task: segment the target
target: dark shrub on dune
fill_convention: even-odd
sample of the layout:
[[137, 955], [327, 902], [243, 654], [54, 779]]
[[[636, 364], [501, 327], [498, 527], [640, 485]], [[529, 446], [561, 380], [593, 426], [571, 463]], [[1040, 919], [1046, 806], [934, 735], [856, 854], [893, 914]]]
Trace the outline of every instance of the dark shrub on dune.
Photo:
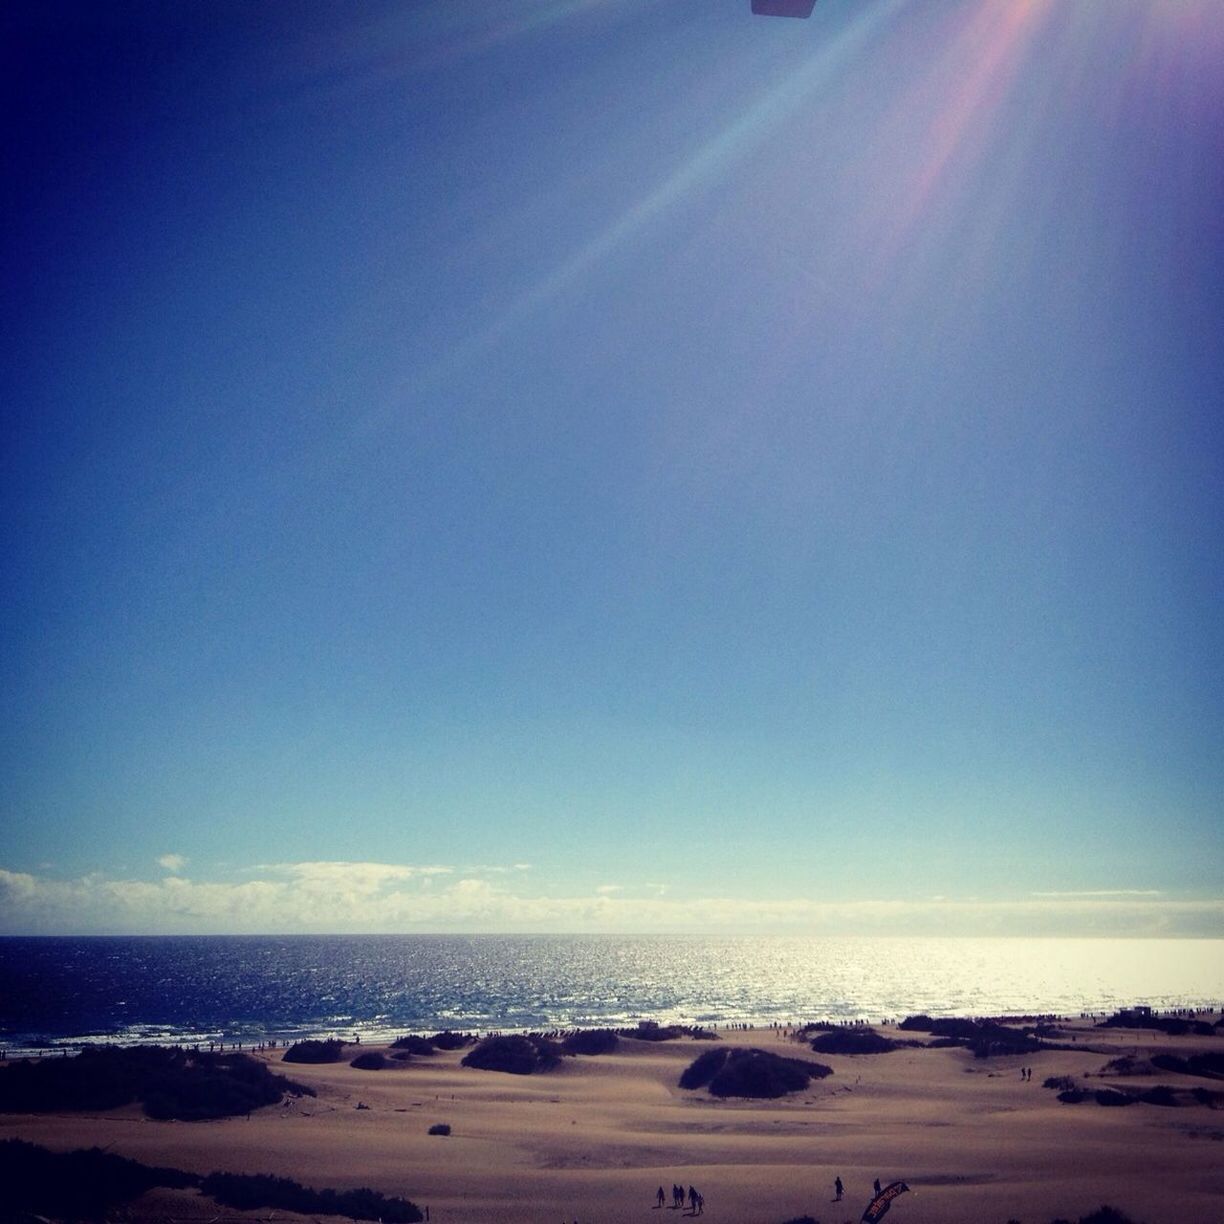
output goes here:
[[408, 1062], [415, 1056], [406, 1050], [398, 1050], [391, 1053], [389, 1057], [393, 1060], [399, 1062]]
[[279, 1103], [286, 1093], [296, 1096], [315, 1095], [312, 1090], [271, 1072], [265, 1064], [240, 1054], [212, 1056], [215, 1061], [196, 1070], [186, 1067], [179, 1074], [169, 1075], [146, 1091], [143, 1108], [150, 1117], [191, 1121], [244, 1114], [261, 1107]]
[[1190, 1073], [1188, 1060], [1179, 1056], [1167, 1054], [1157, 1054], [1152, 1057], [1151, 1062], [1153, 1067], [1165, 1071], [1186, 1074]]
[[1187, 1058], [1166, 1054], [1160, 1054], [1153, 1057], [1151, 1061], [1154, 1067], [1167, 1071], [1210, 1078], [1224, 1078], [1224, 1053], [1210, 1052], [1192, 1055]]
[[1141, 1092], [1139, 1098], [1143, 1103], [1166, 1107], [1177, 1107], [1179, 1103], [1175, 1090], [1166, 1085], [1156, 1085]]
[[366, 1070], [383, 1070], [388, 1064], [388, 1060], [380, 1051], [367, 1051], [358, 1055], [350, 1061], [350, 1066], [357, 1069]]
[[337, 1039], [321, 1040], [310, 1039], [293, 1043], [283, 1055], [283, 1062], [306, 1064], [323, 1064], [341, 1062], [343, 1057], [344, 1043]]
[[267, 1175], [248, 1175], [214, 1172], [203, 1179], [200, 1190], [225, 1206], [241, 1210], [272, 1208], [306, 1214], [340, 1215], [359, 1220], [382, 1221], [386, 1224], [416, 1224], [424, 1218], [415, 1204], [401, 1198], [390, 1198], [367, 1188], [346, 1191], [312, 1190], [289, 1179]]
[[717, 1072], [723, 1067], [732, 1051], [727, 1048], [707, 1051], [696, 1058], [682, 1074], [679, 1081], [679, 1087], [690, 1090], [702, 1087], [709, 1083]]
[[152, 1167], [94, 1149], [58, 1154], [19, 1140], [0, 1141], [0, 1184], [3, 1188], [0, 1221], [17, 1220], [29, 1212], [69, 1219], [103, 1219], [121, 1205], [156, 1187], [181, 1188], [196, 1186], [223, 1205], [239, 1209], [276, 1208], [307, 1214], [340, 1215], [359, 1220], [381, 1220], [389, 1224], [416, 1224], [424, 1218], [415, 1204], [363, 1188], [351, 1191], [311, 1190], [287, 1179], [269, 1176], [214, 1173], [201, 1180], [197, 1175], [175, 1169]]
[[1202, 1036], [1214, 1035], [1214, 1026], [1202, 1021], [1190, 1021], [1176, 1016], [1159, 1016], [1146, 1012], [1124, 1009], [1097, 1023], [1099, 1027], [1116, 1027], [1157, 1031], [1173, 1036], [1181, 1036], [1190, 1033]]
[[[1168, 1085], [1156, 1085], [1142, 1090], [1103, 1088], [1091, 1093], [1085, 1088], [1077, 1087], [1068, 1076], [1045, 1081], [1047, 1087], [1065, 1086], [1058, 1096], [1059, 1102], [1077, 1104], [1092, 1098], [1097, 1104], [1108, 1107], [1117, 1107], [1140, 1103], [1162, 1107], [1173, 1108], [1189, 1105], [1193, 1103], [1207, 1104], [1214, 1108], [1214, 1098], [1221, 1094], [1205, 1092], [1206, 1099], [1199, 1096], [1206, 1090], [1198, 1089], [1188, 1091], [1175, 1088]], [[1109, 1070], [1112, 1064], [1108, 1064], [1105, 1070]]]
[[451, 1133], [451, 1127], [449, 1124], [440, 1123], [429, 1126], [428, 1134], [432, 1136], [449, 1136]]
[[1071, 1076], [1058, 1076], [1056, 1077], [1049, 1077], [1044, 1080], [1042, 1086], [1047, 1089], [1062, 1091], [1071, 1091], [1076, 1089], [1076, 1082]]
[[663, 1026], [653, 1020], [641, 1020], [635, 1027], [616, 1030], [621, 1036], [633, 1039], [656, 1042], [674, 1040], [687, 1037], [697, 1040], [720, 1040], [717, 1034], [700, 1026], [684, 1025], [671, 1025]]
[[514, 1074], [527, 1075], [537, 1071], [537, 1054], [534, 1044], [525, 1037], [517, 1036], [486, 1038], [462, 1059], [463, 1065], [483, 1070], [495, 1070]]
[[240, 1053], [209, 1053], [154, 1046], [124, 1048], [110, 1047], [86, 1048], [78, 1057], [14, 1063], [0, 1077], [0, 1110], [15, 1112], [42, 1112], [117, 1108], [140, 1100], [149, 1117], [190, 1121], [243, 1114], [280, 1101], [286, 1093], [314, 1095], [312, 1091], [271, 1072], [265, 1063]]
[[635, 1027], [618, 1029], [620, 1035], [632, 1039], [656, 1042], [672, 1040], [676, 1040], [686, 1035], [686, 1029], [682, 1026], [677, 1025], [661, 1026], [657, 1021], [649, 1020], [642, 1020]]
[[1224, 1052], [1215, 1051], [1190, 1055], [1186, 1060], [1190, 1074], [1204, 1076], [1224, 1078]]
[[1086, 1216], [1081, 1216], [1077, 1224], [1136, 1224], [1138, 1223], [1117, 1209], [1107, 1205], [1103, 1206]]
[[440, 1050], [451, 1051], [463, 1048], [474, 1043], [475, 1039], [472, 1035], [445, 1030], [434, 1034], [428, 1040], [432, 1046]]
[[553, 1069], [560, 1062], [561, 1048], [556, 1043], [534, 1036], [515, 1035], [486, 1038], [462, 1059], [463, 1065], [483, 1070], [492, 1070], [521, 1075], [532, 1074]]
[[956, 1044], [969, 1048], [979, 1058], [1006, 1055], [1031, 1053], [1042, 1047], [1041, 1043], [1033, 1034], [1032, 1030], [1017, 1029], [995, 1021], [956, 1017], [933, 1019], [926, 1016], [914, 1016], [902, 1021], [899, 1028], [911, 1031], [927, 1031], [937, 1039], [929, 1044], [931, 1048], [944, 1048]]
[[620, 1043], [616, 1031], [608, 1029], [591, 1029], [578, 1031], [567, 1035], [561, 1044], [565, 1053], [573, 1055], [599, 1055], [611, 1052]]
[[71, 1219], [103, 1219], [117, 1207], [136, 1198], [155, 1187], [185, 1188], [199, 1183], [195, 1175], [178, 1170], [148, 1166], [96, 1149], [57, 1153], [20, 1140], [12, 1139], [0, 1142], [0, 1185], [3, 1189], [3, 1201], [0, 1205], [0, 1220], [15, 1220], [27, 1213]]
[[899, 1048], [898, 1043], [883, 1036], [870, 1029], [848, 1028], [827, 1032], [813, 1039], [810, 1044], [813, 1051], [818, 1053], [853, 1056], [878, 1054], [890, 1052]]
[[967, 1043], [976, 1058], [983, 1058], [1030, 1054], [1040, 1049], [1042, 1043], [1032, 1035], [998, 1025], [986, 1025], [976, 1038]]
[[784, 1059], [766, 1053], [749, 1051], [744, 1056], [728, 1058], [726, 1065], [710, 1080], [709, 1091], [715, 1096], [726, 1097], [730, 1096], [769, 1099], [806, 1089], [812, 1079], [831, 1073], [831, 1069], [799, 1060]]
[[391, 1049], [402, 1050], [414, 1055], [432, 1055], [436, 1053], [435, 1045], [429, 1038], [413, 1035], [408, 1035], [396, 1039], [392, 1044]]
[[831, 1068], [815, 1062], [785, 1058], [759, 1049], [731, 1049], [707, 1051], [697, 1058], [681, 1076], [680, 1087], [690, 1089], [707, 1086], [712, 1095], [720, 1097], [742, 1097], [756, 1099], [772, 1099], [793, 1092], [806, 1090], [811, 1080], [832, 1074]]
[[820, 1222], [814, 1218], [808, 1215], [797, 1217], [785, 1222], [785, 1224], [820, 1224]]
[[68, 1110], [95, 1110], [113, 1108], [132, 1103], [140, 1096], [154, 1066], [160, 1066], [162, 1060], [145, 1055], [141, 1050], [85, 1049], [77, 1058], [13, 1062], [0, 1077], [0, 1111], [29, 1113]]
[[929, 1031], [935, 1036], [956, 1038], [961, 1040], [972, 1041], [980, 1037], [984, 1028], [993, 1022], [979, 1021], [971, 1018], [947, 1017], [932, 1021]]
[[1139, 1098], [1132, 1094], [1106, 1088], [1098, 1090], [1092, 1095], [1098, 1105], [1112, 1107], [1128, 1106], [1134, 1104]]

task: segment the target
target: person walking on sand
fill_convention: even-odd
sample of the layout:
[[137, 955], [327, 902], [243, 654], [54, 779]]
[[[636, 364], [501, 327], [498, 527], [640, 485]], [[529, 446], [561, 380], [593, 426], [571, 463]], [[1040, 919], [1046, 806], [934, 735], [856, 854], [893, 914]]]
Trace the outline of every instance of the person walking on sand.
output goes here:
[[657, 1190], [657, 1204], [656, 1209], [662, 1209], [665, 1201], [665, 1193], [663, 1187], [660, 1185]]
[[835, 1201], [841, 1201], [843, 1198], [844, 1188], [840, 1176], [836, 1176], [834, 1185], [835, 1191]]
[[874, 1193], [877, 1197], [881, 1192], [881, 1184], [878, 1176], [874, 1181], [873, 1185]]

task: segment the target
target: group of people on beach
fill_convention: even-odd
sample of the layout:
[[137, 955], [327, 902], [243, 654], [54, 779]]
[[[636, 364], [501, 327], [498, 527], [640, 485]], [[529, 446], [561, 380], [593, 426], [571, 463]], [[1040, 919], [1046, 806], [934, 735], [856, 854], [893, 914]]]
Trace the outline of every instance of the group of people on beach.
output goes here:
[[[687, 1214], [696, 1216], [704, 1213], [704, 1196], [691, 1185], [687, 1188], [687, 1195], [684, 1186], [674, 1183], [671, 1190], [672, 1201], [670, 1209], [675, 1210], [685, 1210], [686, 1200], [688, 1204]], [[656, 1193], [656, 1209], [662, 1209], [665, 1205], [667, 1197], [663, 1187], [659, 1186]]]

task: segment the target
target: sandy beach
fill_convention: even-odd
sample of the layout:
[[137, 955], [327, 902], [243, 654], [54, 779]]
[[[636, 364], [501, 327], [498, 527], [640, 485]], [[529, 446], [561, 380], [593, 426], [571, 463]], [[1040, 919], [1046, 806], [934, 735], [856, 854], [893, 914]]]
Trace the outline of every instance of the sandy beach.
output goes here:
[[[1073, 1048], [981, 1060], [964, 1048], [904, 1048], [875, 1056], [818, 1055], [776, 1030], [723, 1031], [720, 1043], [817, 1058], [835, 1072], [799, 1093], [771, 1101], [723, 1100], [677, 1087], [681, 1072], [712, 1042], [623, 1040], [609, 1055], [567, 1058], [554, 1072], [520, 1076], [463, 1067], [463, 1051], [441, 1052], [370, 1072], [339, 1064], [276, 1067], [317, 1092], [240, 1118], [196, 1123], [151, 1121], [136, 1106], [97, 1114], [0, 1115], [0, 1137], [19, 1137], [59, 1151], [96, 1145], [143, 1162], [191, 1170], [275, 1173], [320, 1188], [366, 1187], [410, 1198], [438, 1224], [638, 1224], [689, 1217], [671, 1207], [672, 1184], [694, 1185], [704, 1196], [704, 1216], [737, 1224], [778, 1224], [806, 1214], [825, 1224], [858, 1223], [876, 1180], [904, 1179], [912, 1190], [895, 1202], [888, 1224], [1047, 1224], [1059, 1216], [1074, 1220], [1107, 1202], [1146, 1224], [1224, 1220], [1224, 1113], [1205, 1104], [1106, 1108], [1095, 1103], [1065, 1104], [1041, 1084], [1049, 1076], [1070, 1076], [1090, 1087], [1221, 1089], [1220, 1081], [1165, 1071], [1145, 1075], [1101, 1073], [1117, 1057], [1224, 1052], [1224, 1035], [1174, 1037], [1148, 1030], [1098, 1027], [1079, 1019], [1061, 1023], [1055, 1041]], [[123, 1218], [142, 1221], [265, 1218], [273, 1213], [225, 1211], [192, 1190], [146, 1194]], [[882, 1035], [906, 1039], [930, 1037], [881, 1026]], [[452, 1127], [448, 1137], [427, 1134], [439, 1122]], [[845, 1183], [845, 1200], [833, 1201], [836, 1177]], [[278, 1065], [283, 1050], [256, 1055]], [[656, 1207], [657, 1187], [665, 1187], [667, 1207]]]

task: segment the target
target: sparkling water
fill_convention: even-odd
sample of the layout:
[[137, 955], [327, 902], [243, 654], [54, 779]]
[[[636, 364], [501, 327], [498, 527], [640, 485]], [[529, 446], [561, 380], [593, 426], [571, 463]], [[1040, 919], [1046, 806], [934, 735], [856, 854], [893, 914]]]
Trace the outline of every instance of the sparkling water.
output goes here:
[[333, 1034], [370, 1040], [443, 1028], [519, 1030], [631, 1025], [640, 1019], [711, 1025], [927, 1015], [1076, 1015], [1143, 1003], [1159, 1008], [1215, 1006], [1224, 998], [1224, 940], [882, 938], [533, 936], [391, 936], [0, 938], [0, 1043], [13, 1050], [85, 1041], [243, 1041]]

